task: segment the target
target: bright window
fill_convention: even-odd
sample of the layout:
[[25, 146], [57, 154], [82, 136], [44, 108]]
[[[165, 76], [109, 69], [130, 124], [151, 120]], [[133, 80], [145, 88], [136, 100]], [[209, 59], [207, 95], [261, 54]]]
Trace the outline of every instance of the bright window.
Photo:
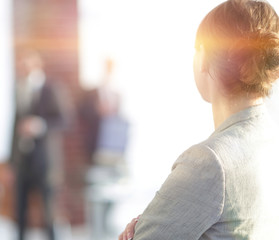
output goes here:
[[[161, 182], [169, 171], [173, 162], [180, 153], [192, 144], [202, 139], [210, 133], [213, 129], [210, 106], [202, 101], [196, 89], [192, 72], [192, 61], [194, 50], [194, 42], [196, 29], [202, 18], [218, 1], [206, 1], [202, 4], [193, 5], [183, 0], [168, 1], [154, 0], [142, 0], [138, 1], [124, 0], [79, 0], [80, 18], [79, 26], [80, 34], [80, 72], [81, 84], [87, 89], [97, 84], [102, 75], [104, 59], [108, 56], [112, 57], [116, 63], [116, 68], [114, 74], [114, 83], [123, 96], [123, 111], [128, 117], [132, 125], [132, 136], [129, 154], [133, 175], [141, 178], [142, 171], [144, 171], [148, 182], [152, 178], [154, 182]], [[158, 167], [159, 163], [160, 169], [154, 177], [153, 169]]]
[[12, 1], [8, 0], [1, 0], [0, 3], [0, 54], [0, 105], [0, 131], [1, 135], [0, 140], [0, 161], [4, 161], [8, 158], [10, 153], [11, 133], [13, 118], [13, 113], [14, 105], [12, 100], [13, 88], [13, 75], [12, 71], [13, 53], [12, 48], [13, 44], [12, 35]]

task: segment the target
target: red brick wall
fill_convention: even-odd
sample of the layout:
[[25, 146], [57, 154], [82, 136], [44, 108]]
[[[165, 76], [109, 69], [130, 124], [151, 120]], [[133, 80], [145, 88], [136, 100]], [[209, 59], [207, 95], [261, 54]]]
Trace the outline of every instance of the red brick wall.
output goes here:
[[[14, 0], [14, 28], [15, 50], [15, 61], [21, 48], [28, 47], [35, 48], [41, 52], [46, 62], [46, 70], [47, 74], [64, 85], [68, 90], [71, 102], [67, 102], [71, 109], [76, 109], [81, 90], [79, 86], [78, 75], [78, 30], [77, 25], [78, 21], [77, 0]], [[85, 215], [84, 210], [84, 179], [84, 172], [86, 168], [86, 161], [82, 150], [80, 140], [81, 136], [79, 122], [72, 118], [71, 124], [69, 129], [65, 130], [63, 142], [64, 151], [63, 168], [64, 168], [63, 181], [58, 193], [56, 203], [58, 205], [57, 209], [69, 220], [71, 224], [80, 224], [84, 222]], [[40, 222], [40, 214], [34, 214], [31, 216], [33, 224]], [[41, 204], [35, 204], [35, 207], [39, 208]], [[37, 212], [34, 209], [30, 212]]]

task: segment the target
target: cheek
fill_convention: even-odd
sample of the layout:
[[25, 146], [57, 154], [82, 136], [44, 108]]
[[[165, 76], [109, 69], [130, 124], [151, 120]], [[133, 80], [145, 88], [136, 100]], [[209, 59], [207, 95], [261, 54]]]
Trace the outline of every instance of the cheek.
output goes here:
[[201, 71], [200, 64], [198, 58], [195, 57], [194, 60], [193, 68], [194, 72], [194, 75], [196, 86], [200, 94], [205, 101], [209, 102], [209, 91], [207, 82], [206, 78], [205, 73]]
[[193, 65], [194, 79], [197, 87], [199, 90], [199, 86], [200, 78], [199, 80], [200, 76], [199, 78], [200, 72], [200, 68], [199, 59], [197, 53], [196, 53], [194, 57]]
[[209, 89], [207, 85], [205, 84], [205, 80], [199, 77], [196, 81], [196, 85], [199, 92], [201, 96], [205, 101], [210, 102], [209, 93]]

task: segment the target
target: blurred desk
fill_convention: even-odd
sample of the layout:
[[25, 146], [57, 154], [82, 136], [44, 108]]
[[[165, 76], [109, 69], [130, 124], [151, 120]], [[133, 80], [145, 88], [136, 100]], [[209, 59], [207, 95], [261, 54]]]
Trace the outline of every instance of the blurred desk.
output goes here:
[[104, 240], [109, 237], [113, 228], [112, 223], [108, 220], [111, 209], [115, 204], [120, 203], [124, 199], [129, 197], [132, 193], [132, 188], [127, 178], [119, 176], [117, 170], [118, 169], [106, 167], [92, 167], [88, 172], [86, 179], [87, 180], [86, 199], [87, 204], [86, 205], [87, 218], [91, 239], [98, 240]]

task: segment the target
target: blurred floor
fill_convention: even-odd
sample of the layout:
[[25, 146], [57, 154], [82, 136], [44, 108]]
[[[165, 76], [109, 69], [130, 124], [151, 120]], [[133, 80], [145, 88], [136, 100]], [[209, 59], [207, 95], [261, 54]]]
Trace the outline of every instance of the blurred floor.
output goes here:
[[[71, 228], [68, 226], [60, 226], [58, 230], [56, 228], [57, 240], [87, 240], [92, 239], [89, 235], [86, 227], [82, 226]], [[1, 216], [0, 219], [0, 238], [4, 240], [16, 240], [17, 233], [15, 224], [8, 219], [5, 218]], [[26, 234], [26, 240], [47, 240], [47, 237], [45, 235], [44, 231], [41, 229], [29, 229]], [[110, 236], [105, 239], [101, 239], [104, 240], [116, 240], [118, 236]]]
[[[117, 240], [119, 235], [125, 227], [128, 222], [134, 217], [138, 216], [142, 211], [150, 200], [154, 193], [153, 189], [149, 189], [149, 191], [141, 189], [135, 192], [124, 199], [115, 204], [109, 215], [109, 234], [98, 239], [92, 235], [92, 231], [94, 231], [94, 226], [92, 223], [87, 225], [71, 227], [69, 224], [63, 223], [55, 223], [55, 232], [58, 240]], [[0, 216], [0, 239], [7, 240], [16, 240], [17, 230], [14, 222], [11, 221], [3, 216]], [[44, 231], [41, 229], [29, 229], [27, 233], [26, 240], [47, 240]]]
[[[66, 222], [58, 221], [55, 222], [55, 233], [58, 240], [114, 240], [118, 239], [118, 236], [132, 218], [137, 217], [144, 209], [153, 197], [155, 193], [156, 187], [154, 183], [144, 184], [146, 186], [130, 180], [126, 181], [119, 185], [118, 184], [112, 185], [108, 188], [98, 189], [100, 191], [96, 192], [92, 187], [88, 186], [86, 193], [86, 208], [87, 222], [80, 226], [72, 226]], [[7, 240], [17, 240], [17, 229], [15, 223], [10, 220], [11, 219], [0, 214], [0, 239]], [[101, 237], [96, 237], [96, 233], [100, 232], [99, 225], [100, 220], [103, 219], [101, 211], [100, 213], [97, 208], [102, 202], [102, 200], [109, 199], [113, 202], [112, 207], [108, 214], [107, 222], [108, 230], [104, 235], [103, 231]], [[26, 234], [26, 240], [47, 240], [45, 233], [42, 229], [29, 229]]]
[[[93, 236], [90, 236], [90, 231], [88, 231], [89, 227], [85, 226], [70, 227], [69, 225], [63, 224], [64, 225], [60, 224], [55, 226], [55, 231], [57, 239], [58, 240], [93, 240]], [[17, 230], [14, 222], [2, 216], [0, 216], [0, 239], [7, 240], [16, 240], [17, 238]], [[43, 229], [35, 228], [27, 230], [26, 236], [26, 240], [48, 240]], [[116, 240], [118, 236], [119, 230], [114, 229], [111, 234], [103, 238], [97, 240]]]

